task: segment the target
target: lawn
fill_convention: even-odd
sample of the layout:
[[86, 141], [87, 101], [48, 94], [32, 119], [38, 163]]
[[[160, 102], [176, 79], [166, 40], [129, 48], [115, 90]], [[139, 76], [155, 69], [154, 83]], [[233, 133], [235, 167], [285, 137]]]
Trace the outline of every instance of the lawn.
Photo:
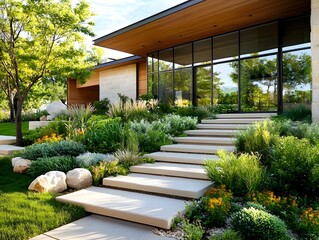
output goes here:
[[[0, 135], [15, 136], [16, 134], [16, 127], [15, 123], [14, 123], [8, 122], [10, 123], [0, 123]], [[22, 128], [23, 134], [27, 132], [28, 130], [28, 128], [29, 122], [23, 122], [22, 124]]]
[[11, 162], [9, 157], [0, 158], [0, 239], [4, 240], [19, 239], [28, 239], [35, 236], [85, 216], [85, 212], [82, 208], [60, 203], [55, 200], [55, 195], [47, 193], [43, 194], [30, 192], [27, 189], [33, 179], [25, 174], [17, 174], [12, 172]]

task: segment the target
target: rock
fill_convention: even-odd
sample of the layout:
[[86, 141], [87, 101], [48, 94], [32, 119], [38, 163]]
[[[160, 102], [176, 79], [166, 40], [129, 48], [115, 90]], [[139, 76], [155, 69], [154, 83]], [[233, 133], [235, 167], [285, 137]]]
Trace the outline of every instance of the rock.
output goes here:
[[67, 106], [60, 101], [56, 101], [48, 105], [46, 109], [47, 111], [47, 112], [51, 115], [47, 116], [47, 120], [51, 120], [54, 119], [57, 115], [67, 110]]
[[32, 191], [41, 192], [48, 192], [57, 193], [62, 192], [67, 189], [66, 180], [66, 174], [62, 172], [58, 171], [51, 171], [43, 175], [42, 175], [38, 177], [30, 184], [28, 189]]
[[48, 121], [47, 116], [43, 115], [44, 116], [40, 117], [40, 121], [47, 121], [47, 119]]
[[86, 188], [92, 185], [92, 175], [90, 171], [84, 168], [77, 168], [73, 170], [67, 172], [66, 177], [66, 181], [68, 186], [75, 189], [81, 189]]
[[14, 168], [16, 161], [23, 159], [23, 158], [20, 157], [16, 157], [11, 159], [12, 164], [12, 168], [13, 166]]
[[13, 172], [18, 173], [22, 173], [26, 172], [29, 167], [30, 169], [31, 162], [30, 160], [21, 158], [22, 157], [18, 157], [19, 159], [14, 158], [16, 159], [14, 160], [12, 158], [12, 164], [14, 161], [13, 171]]

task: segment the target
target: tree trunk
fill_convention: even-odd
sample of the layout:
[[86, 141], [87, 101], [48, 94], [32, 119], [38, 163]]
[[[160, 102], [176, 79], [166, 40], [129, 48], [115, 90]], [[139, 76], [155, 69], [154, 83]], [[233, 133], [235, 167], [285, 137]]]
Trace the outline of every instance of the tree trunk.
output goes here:
[[22, 101], [19, 97], [17, 104], [16, 115], [15, 123], [16, 121], [16, 145], [19, 146], [23, 146], [23, 142], [22, 125], [22, 111], [23, 99]]
[[10, 115], [10, 122], [15, 122], [15, 111], [14, 106], [12, 101], [9, 101]]

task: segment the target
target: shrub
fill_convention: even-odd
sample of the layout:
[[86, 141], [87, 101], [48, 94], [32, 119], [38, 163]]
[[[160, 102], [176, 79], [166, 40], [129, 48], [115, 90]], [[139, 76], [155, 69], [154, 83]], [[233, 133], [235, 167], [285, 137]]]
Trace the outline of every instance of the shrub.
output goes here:
[[[165, 126], [165, 125], [168, 126], [166, 129], [165, 133], [167, 133], [171, 135], [172, 136], [177, 136], [181, 134], [186, 130], [194, 129], [196, 128], [197, 120], [197, 119], [190, 117], [182, 117], [177, 115], [171, 114], [164, 116], [160, 121], [161, 124]], [[153, 122], [152, 124], [156, 125], [157, 122]], [[156, 130], [160, 130], [162, 129], [158, 129]]]
[[214, 235], [209, 239], [211, 240], [242, 240], [242, 239], [239, 233], [231, 229], [228, 229], [222, 233]]
[[309, 107], [304, 106], [300, 105], [302, 106], [295, 107], [286, 111], [283, 112], [280, 116], [287, 118], [293, 121], [300, 121], [311, 122], [312, 117], [311, 110]]
[[289, 137], [284, 137], [277, 143], [272, 155], [275, 160], [271, 162], [269, 172], [272, 176], [272, 188], [280, 192], [297, 194], [302, 195], [311, 195], [316, 196], [316, 193], [319, 189], [318, 183], [314, 180], [318, 178], [316, 170], [319, 163], [319, 145], [315, 146], [311, 145], [308, 139], [299, 139], [291, 136]]
[[144, 93], [146, 94], [141, 94], [139, 97], [139, 99], [146, 101], [149, 101], [155, 98], [154, 97], [151, 93]]
[[58, 142], [63, 140], [63, 136], [62, 135], [58, 135], [54, 133], [51, 133], [53, 134], [43, 136], [43, 137], [37, 139], [35, 142], [39, 144], [39, 143], [50, 142]]
[[105, 115], [109, 110], [110, 100], [108, 98], [104, 98], [102, 99], [94, 102], [94, 107], [95, 111], [93, 111], [97, 114]]
[[126, 168], [129, 169], [129, 167], [135, 165], [139, 163], [139, 155], [136, 153], [132, 152], [128, 150], [117, 150], [119, 151], [115, 152], [114, 156], [117, 161]]
[[46, 157], [37, 159], [37, 161], [32, 161], [32, 162], [29, 169], [27, 170], [27, 174], [31, 175], [32, 177], [36, 177], [46, 173], [50, 171], [61, 171], [66, 173], [66, 172], [75, 168], [76, 168], [76, 164], [74, 158], [75, 157], [67, 156], [56, 156], [54, 157]]
[[61, 141], [59, 142], [47, 143], [35, 144], [25, 148], [25, 151], [20, 155], [24, 158], [32, 160], [36, 160], [39, 158], [47, 157], [62, 156], [76, 156], [80, 154], [85, 152], [85, 148], [83, 144], [77, 142], [71, 141]]
[[154, 152], [160, 150], [160, 147], [164, 145], [172, 144], [173, 142], [172, 137], [169, 135], [157, 130], [148, 129], [145, 133], [137, 133], [139, 144], [140, 151], [145, 152]]
[[184, 239], [191, 240], [199, 240], [203, 239], [203, 236], [205, 232], [202, 228], [200, 222], [201, 221], [195, 221], [194, 223], [190, 223], [187, 219], [183, 219], [182, 224], [182, 228], [185, 234]]
[[117, 161], [113, 161], [111, 162], [100, 162], [99, 165], [95, 166], [92, 166], [88, 169], [91, 171], [94, 185], [99, 185], [101, 184], [104, 177], [122, 175], [126, 175], [128, 174], [128, 170], [123, 167], [120, 165], [119, 165]]
[[300, 222], [298, 227], [299, 227], [298, 231], [304, 238], [305, 239], [318, 239], [319, 237], [319, 208], [315, 209], [314, 209], [311, 207], [310, 207], [303, 210], [300, 217]]
[[238, 232], [242, 235], [244, 239], [251, 240], [259, 239], [260, 240], [270, 240], [277, 239], [279, 240], [290, 239], [287, 228], [285, 224], [282, 220], [275, 216], [264, 211], [260, 210], [251, 207], [249, 208], [244, 208], [240, 211], [235, 213], [231, 216], [231, 224], [233, 229]]
[[190, 106], [186, 107], [178, 107], [176, 111], [176, 114], [180, 116], [186, 116], [197, 117], [199, 122], [200, 121], [203, 119], [208, 118], [214, 118], [214, 115], [207, 107], [203, 106], [196, 107]]
[[75, 157], [77, 158], [75, 159], [77, 166], [78, 166], [86, 168], [90, 166], [99, 164], [101, 162], [109, 162], [115, 160], [114, 156], [109, 154], [92, 153], [88, 152]]
[[35, 112], [31, 112], [22, 114], [21, 120], [24, 121], [39, 121], [42, 116], [47, 116], [50, 114], [45, 110], [39, 110]]
[[217, 161], [206, 161], [205, 166], [207, 173], [209, 177], [215, 184], [220, 185], [225, 185], [235, 194], [243, 195], [250, 194], [258, 190], [261, 186], [265, 177], [265, 170], [261, 165], [259, 156], [252, 154], [243, 154], [237, 155], [233, 153], [227, 153], [223, 151], [219, 151], [218, 154], [220, 159]]

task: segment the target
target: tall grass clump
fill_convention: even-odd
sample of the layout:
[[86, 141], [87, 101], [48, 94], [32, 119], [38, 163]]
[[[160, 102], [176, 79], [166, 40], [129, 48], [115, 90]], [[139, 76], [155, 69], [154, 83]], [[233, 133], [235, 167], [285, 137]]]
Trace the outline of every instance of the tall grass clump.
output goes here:
[[289, 119], [293, 121], [302, 121], [310, 123], [312, 122], [312, 113], [310, 108], [303, 105], [296, 107], [285, 111], [278, 117], [283, 117]]
[[253, 193], [260, 189], [264, 181], [265, 177], [265, 170], [260, 162], [260, 158], [258, 155], [250, 154], [243, 154], [237, 155], [233, 153], [227, 153], [224, 151], [218, 151], [219, 158], [218, 162], [209, 160], [205, 162], [205, 168], [207, 172], [208, 176], [215, 184], [220, 185], [224, 185], [234, 193], [238, 195], [245, 196]]

